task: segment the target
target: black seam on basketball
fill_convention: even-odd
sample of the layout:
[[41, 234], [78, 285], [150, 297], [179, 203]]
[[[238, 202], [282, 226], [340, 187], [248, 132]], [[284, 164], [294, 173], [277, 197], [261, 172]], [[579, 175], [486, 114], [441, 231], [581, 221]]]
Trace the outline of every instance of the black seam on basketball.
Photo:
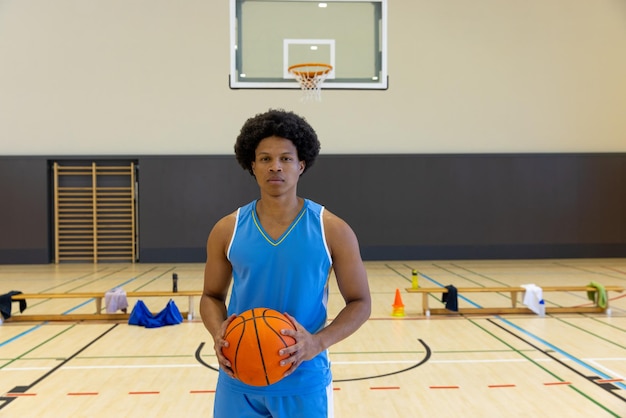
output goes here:
[[245, 333], [246, 323], [246, 321], [244, 321], [240, 324], [243, 328], [238, 340], [236, 349], [234, 354], [234, 358], [231, 363], [231, 367], [234, 373], [237, 378], [239, 376], [237, 364], [238, 364], [237, 359], [238, 359], [239, 349], [241, 345], [241, 342]]
[[278, 336], [281, 341], [282, 342], [284, 347], [288, 347], [289, 345], [286, 341], [284, 337], [280, 332], [279, 330], [274, 329], [274, 328], [264, 317], [264, 321], [268, 329], [272, 331], [276, 336]]
[[[293, 327], [293, 325], [284, 315], [277, 311], [273, 309], [266, 308], [263, 312], [262, 317], [265, 318], [270, 318], [277, 319], [287, 324], [291, 327]], [[273, 314], [273, 313], [269, 315], [267, 313], [270, 312], [274, 312], [277, 314]]]
[[287, 328], [293, 329], [293, 324], [280, 313], [280, 316], [276, 315], [269, 316], [265, 314], [270, 311], [278, 312], [270, 309], [266, 309], [263, 313], [263, 319], [268, 328], [278, 336], [283, 344], [284, 348], [289, 346], [283, 337], [279, 330], [275, 330], [268, 322], [267, 319], [271, 318], [272, 319], [276, 319], [286, 324]]
[[[270, 385], [271, 383], [269, 380], [262, 348], [259, 335], [258, 328], [256, 322], [257, 321], [253, 321], [259, 354], [261, 359], [261, 362], [265, 379], [267, 385]], [[253, 309], [252, 312], [253, 319], [257, 319], [256, 313], [256, 309]]]

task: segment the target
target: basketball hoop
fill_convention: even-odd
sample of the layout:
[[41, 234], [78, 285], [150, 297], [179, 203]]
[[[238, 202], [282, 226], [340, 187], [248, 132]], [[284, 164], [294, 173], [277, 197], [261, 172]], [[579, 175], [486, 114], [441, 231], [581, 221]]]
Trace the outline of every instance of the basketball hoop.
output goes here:
[[298, 64], [288, 67], [288, 72], [294, 76], [300, 85], [304, 94], [302, 98], [303, 101], [315, 100], [317, 101], [321, 101], [321, 87], [322, 85], [333, 68], [331, 65], [322, 63], [304, 63], [302, 64]]

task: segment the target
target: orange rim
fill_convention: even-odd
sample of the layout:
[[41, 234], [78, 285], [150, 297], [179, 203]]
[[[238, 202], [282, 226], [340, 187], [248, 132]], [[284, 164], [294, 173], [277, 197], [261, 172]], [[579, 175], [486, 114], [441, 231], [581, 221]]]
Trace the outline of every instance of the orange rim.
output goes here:
[[[289, 72], [298, 76], [308, 78], [313, 78], [313, 77], [329, 73], [333, 68], [331, 65], [323, 63], [301, 63], [303, 64], [298, 64], [288, 67], [288, 72]], [[300, 68], [304, 68], [307, 67], [321, 67], [317, 70], [299, 70]]]

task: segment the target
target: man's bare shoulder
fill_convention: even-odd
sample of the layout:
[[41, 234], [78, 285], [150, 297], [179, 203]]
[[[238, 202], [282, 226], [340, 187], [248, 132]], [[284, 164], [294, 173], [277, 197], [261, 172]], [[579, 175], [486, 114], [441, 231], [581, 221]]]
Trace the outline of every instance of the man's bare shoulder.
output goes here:
[[236, 210], [231, 213], [221, 218], [214, 226], [211, 232], [210, 236], [220, 240], [229, 239], [233, 232], [237, 217], [237, 212]]
[[324, 208], [323, 215], [324, 224], [325, 223], [330, 222], [334, 224], [336, 223], [339, 224], [345, 224], [347, 227], [347, 223], [341, 218], [326, 208]]
[[336, 235], [351, 234], [353, 233], [352, 229], [347, 222], [327, 209], [325, 209], [323, 213], [323, 220], [326, 234]]
[[327, 244], [333, 260], [334, 268], [356, 265], [362, 262], [360, 257], [360, 253], [358, 239], [355, 233], [349, 224], [341, 218], [329, 211], [325, 210], [323, 215], [324, 229]]

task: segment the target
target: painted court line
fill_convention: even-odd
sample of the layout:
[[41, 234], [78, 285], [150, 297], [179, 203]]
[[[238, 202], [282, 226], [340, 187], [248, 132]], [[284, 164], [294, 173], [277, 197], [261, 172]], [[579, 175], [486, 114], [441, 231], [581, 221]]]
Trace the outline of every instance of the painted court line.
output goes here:
[[[588, 359], [588, 361], [596, 367], [603, 370], [611, 376], [617, 381], [623, 381], [625, 377], [616, 372], [598, 363], [597, 361], [613, 361], [610, 359]], [[626, 362], [626, 359], [619, 359], [618, 361], [622, 362]]]
[[[497, 318], [503, 322], [541, 343], [556, 352], [565, 357], [569, 360], [590, 371], [604, 379], [611, 379], [611, 377], [592, 365], [589, 361], [586, 362], [570, 354], [519, 326], [508, 320], [501, 317]], [[623, 389], [626, 389], [626, 385], [620, 382], [615, 382], [617, 386]]]
[[[40, 328], [44, 324], [38, 324], [19, 334], [11, 338], [0, 343], [0, 348], [30, 333]], [[138, 275], [120, 284], [115, 287], [121, 287], [136, 280], [144, 274], [145, 274], [155, 269], [153, 268], [148, 271]], [[63, 313], [63, 314], [67, 314], [89, 303], [94, 301], [93, 297], [86, 302], [75, 307]], [[114, 274], [125, 269], [121, 269], [109, 274]]]
[[[199, 368], [203, 365], [195, 364], [140, 364], [138, 365], [101, 365], [79, 366], [64, 366], [63, 370], [75, 370], [138, 369]], [[505, 363], [527, 363], [528, 359], [495, 359], [469, 360], [460, 359], [456, 360], [430, 360], [429, 363], [434, 364], [482, 364]], [[379, 361], [333, 361], [332, 365], [380, 365], [387, 364], [392, 365], [415, 364], [417, 360], [383, 360]], [[0, 370], [7, 371], [36, 371], [49, 370], [53, 367], [7, 367]], [[626, 358], [608, 358], [606, 359], [598, 358], [592, 359], [582, 359], [589, 362], [602, 361], [626, 361]], [[553, 359], [540, 358], [532, 360], [535, 362], [542, 362], [547, 363], [555, 361]], [[616, 378], [623, 380], [625, 379], [616, 373], [610, 373]], [[560, 361], [571, 361], [571, 358], [563, 357]], [[599, 368], [607, 369], [599, 365]]]
[[[168, 365], [162, 364], [146, 364], [144, 365], [102, 365], [80, 366], [64, 366], [62, 370], [94, 370], [103, 369], [101, 370], [110, 369], [152, 369], [183, 368], [199, 368], [203, 366], [195, 364], [172, 364]], [[54, 367], [50, 366], [51, 367], [14, 367], [0, 368], [3, 371], [43, 371], [52, 369]]]
[[622, 382], [625, 380], [623, 379], [596, 379], [595, 382], [598, 383], [609, 383]]
[[[611, 377], [601, 371], [596, 367], [568, 353], [554, 345], [507, 319], [501, 316], [496, 316], [497, 319], [533, 339], [539, 342], [555, 352], [574, 362], [580, 366], [596, 374], [604, 379], [611, 379]], [[440, 287], [444, 287], [441, 283], [422, 273], [422, 276]], [[464, 300], [476, 307], [481, 308], [481, 306], [466, 298], [461, 296], [458, 297]], [[620, 382], [615, 382], [617, 386], [622, 389], [626, 389], [626, 385]]]
[[[92, 298], [62, 313], [62, 315], [66, 315], [71, 313], [81, 308], [82, 307], [94, 302], [95, 298]], [[114, 287], [121, 287], [138, 279], [141, 276], [136, 276]]]
[[2, 347], [36, 330], [42, 326], [41, 324], [40, 324], [20, 333], [20, 334], [17, 335], [11, 338], [0, 343], [0, 347]]

